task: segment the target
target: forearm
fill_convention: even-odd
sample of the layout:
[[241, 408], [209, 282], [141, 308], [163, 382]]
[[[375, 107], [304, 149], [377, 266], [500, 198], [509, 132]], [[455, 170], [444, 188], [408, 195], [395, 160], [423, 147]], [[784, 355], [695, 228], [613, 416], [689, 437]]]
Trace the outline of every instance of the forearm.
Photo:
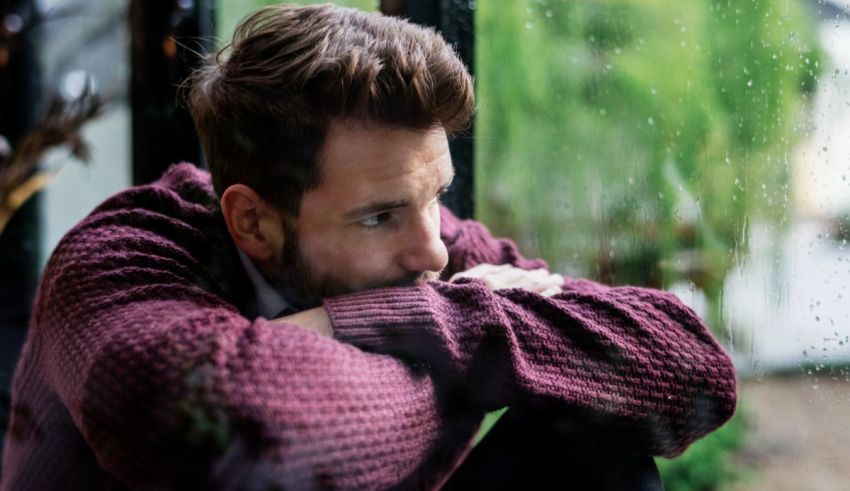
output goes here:
[[[286, 325], [277, 325], [261, 319], [251, 323], [232, 311], [184, 302], [162, 302], [126, 308], [134, 311], [121, 332], [93, 333], [87, 340], [74, 333], [54, 330], [47, 361], [48, 375], [101, 465], [127, 486], [169, 486], [194, 479], [206, 479], [221, 485], [220, 479], [260, 480], [270, 485], [299, 488], [323, 485], [351, 489], [394, 486], [428, 460], [436, 442], [445, 436], [444, 420], [437, 406], [430, 376], [388, 356], [366, 353], [338, 341]], [[83, 360], [68, 355], [73, 352], [85, 352]]]
[[466, 398], [468, 403], [483, 411], [511, 405], [547, 410], [554, 409], [596, 425], [602, 437], [614, 438], [638, 453], [675, 455], [696, 439], [715, 428], [731, 416], [735, 405], [735, 379], [733, 366], [701, 321], [674, 297], [666, 293], [637, 288], [583, 288], [547, 298], [521, 290], [491, 291], [478, 281], [453, 284], [438, 282], [419, 287], [373, 291], [330, 300], [326, 304], [339, 338], [369, 350], [390, 354], [430, 366], [438, 385]]

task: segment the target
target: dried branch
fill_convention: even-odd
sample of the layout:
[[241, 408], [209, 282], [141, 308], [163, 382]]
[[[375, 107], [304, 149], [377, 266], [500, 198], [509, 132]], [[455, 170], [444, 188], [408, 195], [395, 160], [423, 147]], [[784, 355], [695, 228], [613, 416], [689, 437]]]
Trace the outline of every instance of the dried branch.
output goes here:
[[83, 125], [101, 114], [103, 105], [99, 96], [92, 91], [91, 84], [86, 83], [84, 89], [78, 97], [69, 101], [57, 93], [52, 96], [42, 117], [35, 129], [24, 137], [8, 158], [0, 160], [0, 234], [16, 211], [27, 199], [47, 185], [61, 166], [50, 169], [38, 169], [39, 164], [47, 151], [56, 147], [67, 146], [73, 156], [84, 162], [88, 162], [90, 155], [89, 149], [80, 132]]

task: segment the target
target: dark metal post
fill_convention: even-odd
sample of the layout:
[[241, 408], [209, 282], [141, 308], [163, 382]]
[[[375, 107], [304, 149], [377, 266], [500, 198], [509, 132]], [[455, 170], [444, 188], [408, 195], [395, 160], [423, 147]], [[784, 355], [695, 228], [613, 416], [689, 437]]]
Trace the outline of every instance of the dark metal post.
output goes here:
[[[474, 2], [467, 0], [381, 0], [381, 11], [386, 14], [402, 16], [420, 24], [435, 27], [448, 42], [453, 45], [470, 72], [474, 75]], [[444, 203], [460, 217], [469, 218], [474, 215], [474, 126], [470, 126], [467, 131], [449, 143], [456, 174], [452, 188], [444, 199]]]
[[130, 8], [131, 56], [132, 73], [131, 81], [133, 180], [135, 184], [147, 183], [158, 178], [173, 163], [186, 160], [202, 165], [202, 154], [191, 117], [178, 99], [178, 88], [183, 81], [200, 62], [199, 54], [212, 50], [214, 35], [214, 0], [132, 0]]

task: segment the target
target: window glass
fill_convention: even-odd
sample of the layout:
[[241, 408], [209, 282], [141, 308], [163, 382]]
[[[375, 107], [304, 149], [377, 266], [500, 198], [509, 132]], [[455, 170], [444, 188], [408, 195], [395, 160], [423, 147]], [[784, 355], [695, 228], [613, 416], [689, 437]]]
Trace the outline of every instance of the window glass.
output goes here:
[[45, 168], [56, 170], [55, 178], [45, 189], [42, 200], [42, 235], [40, 256], [43, 263], [64, 234], [104, 199], [131, 184], [131, 170], [130, 113], [128, 95], [130, 72], [130, 40], [126, 18], [128, 1], [120, 0], [89, 2], [82, 0], [43, 0], [39, 3], [42, 19], [38, 30], [39, 42], [38, 58], [43, 79], [43, 108], [50, 97], [57, 96], [71, 101], [84, 90], [90, 90], [98, 94], [104, 104], [102, 113], [82, 126], [82, 139], [86, 142], [90, 159], [85, 163], [73, 157], [67, 148], [49, 152], [43, 164]]
[[[104, 0], [96, 2], [81, 0], [43, 0], [32, 2], [3, 2], [0, 42], [0, 69], [4, 79], [0, 116], [3, 123], [1, 153], [14, 150], [16, 163], [24, 163], [23, 168], [36, 168], [14, 190], [15, 198], [9, 197], [14, 214], [0, 216], [0, 231], [4, 253], [0, 270], [0, 407], [0, 445], [4, 441], [10, 414], [12, 376], [17, 358], [26, 335], [31, 303], [38, 279], [38, 273], [62, 236], [105, 198], [130, 185], [130, 115], [128, 97], [129, 75], [129, 36], [126, 19], [127, 4], [126, 0]], [[56, 102], [64, 101], [65, 117], [72, 111], [66, 110], [86, 91], [97, 94], [102, 102], [101, 112], [76, 111], [80, 125], [54, 124], [52, 131], [34, 132], [33, 127]], [[88, 154], [86, 160], [74, 155], [69, 148], [75, 132], [67, 128], [79, 126], [79, 154]], [[12, 168], [8, 161], [4, 161], [3, 171]], [[24, 137], [30, 137], [28, 146], [22, 144]], [[59, 112], [52, 111], [54, 123]]]
[[[279, 4], [283, 2], [271, 0], [221, 0], [217, 2], [217, 25], [218, 37], [224, 42], [228, 41], [235, 27], [241, 19], [258, 8], [265, 6]], [[355, 8], [366, 11], [374, 11], [378, 10], [378, 0], [338, 0], [330, 2], [319, 0], [296, 0], [285, 3], [302, 5], [328, 3], [332, 3], [342, 6]]]
[[[827, 489], [850, 480], [845, 452], [827, 450], [837, 428], [850, 427], [841, 410], [850, 396], [846, 365], [850, 357], [850, 281], [847, 252], [850, 200], [850, 147], [846, 136], [850, 130], [850, 26], [847, 1], [731, 0], [700, 2], [613, 0], [595, 1], [537, 0], [512, 2], [477, 2], [476, 35], [478, 114], [476, 133], [476, 215], [500, 234], [518, 238], [526, 252], [547, 258], [554, 269], [615, 284], [639, 284], [670, 289], [700, 313], [733, 356], [742, 381], [740, 414], [718, 434], [702, 441], [677, 462], [660, 461], [669, 489], [708, 489], [720, 482], [736, 482], [745, 489]], [[689, 461], [710, 467], [711, 482], [700, 484], [697, 468], [679, 465]], [[751, 480], [733, 480], [735, 474], [752, 474]]]

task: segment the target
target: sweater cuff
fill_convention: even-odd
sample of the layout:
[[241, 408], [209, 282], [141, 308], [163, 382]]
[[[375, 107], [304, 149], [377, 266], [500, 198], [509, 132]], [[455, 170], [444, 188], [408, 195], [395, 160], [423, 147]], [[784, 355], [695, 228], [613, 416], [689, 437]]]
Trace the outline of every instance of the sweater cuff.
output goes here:
[[367, 350], [371, 349], [381, 351], [398, 345], [401, 340], [424, 335], [435, 322], [432, 289], [425, 285], [410, 287], [398, 287], [369, 290], [325, 299], [323, 305], [331, 320], [335, 338]]

